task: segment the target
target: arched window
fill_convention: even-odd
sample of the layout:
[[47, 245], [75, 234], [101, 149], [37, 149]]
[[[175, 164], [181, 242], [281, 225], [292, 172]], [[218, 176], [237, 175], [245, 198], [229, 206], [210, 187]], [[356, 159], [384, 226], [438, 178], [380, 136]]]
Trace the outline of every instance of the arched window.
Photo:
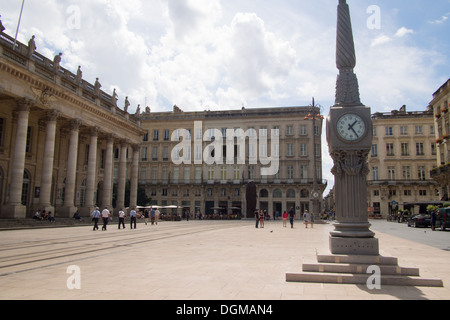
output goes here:
[[282, 191], [279, 189], [275, 189], [273, 192], [273, 198], [282, 198]]
[[269, 195], [267, 190], [266, 189], [262, 189], [260, 192], [260, 197], [263, 198], [268, 198]]
[[295, 198], [295, 190], [291, 189], [290, 188], [287, 192], [286, 197], [289, 198]]

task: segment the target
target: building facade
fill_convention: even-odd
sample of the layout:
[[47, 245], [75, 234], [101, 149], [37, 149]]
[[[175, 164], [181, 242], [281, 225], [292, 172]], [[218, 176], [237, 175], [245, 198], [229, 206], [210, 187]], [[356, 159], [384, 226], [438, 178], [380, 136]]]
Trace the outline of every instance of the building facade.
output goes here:
[[77, 211], [82, 215], [88, 215], [95, 206], [109, 207], [124, 207], [127, 201], [131, 206], [136, 205], [139, 163], [139, 147], [144, 133], [138, 118], [120, 109], [117, 105], [117, 98], [100, 90], [99, 82], [93, 85], [82, 79], [81, 69], [75, 74], [60, 66], [60, 54], [52, 61], [36, 52], [31, 38], [28, 46], [17, 42], [14, 47], [14, 39], [1, 31], [0, 36], [0, 218], [21, 218], [30, 217], [36, 209], [51, 211], [54, 216], [70, 217]]
[[416, 204], [439, 200], [438, 184], [430, 177], [430, 171], [435, 167], [437, 150], [435, 139], [435, 129], [432, 109], [421, 112], [407, 112], [405, 105], [399, 111], [395, 110], [390, 113], [376, 113], [372, 116], [374, 128], [372, 151], [369, 158], [369, 164], [370, 172], [368, 176], [368, 199], [369, 209], [376, 215], [386, 217], [395, 209], [410, 210]]
[[433, 110], [435, 119], [435, 126], [437, 153], [437, 166], [432, 170], [431, 175], [438, 183], [441, 201], [448, 201], [450, 193], [450, 79], [433, 94], [433, 99], [430, 104], [430, 108]]
[[147, 195], [153, 205], [178, 207], [184, 213], [189, 211], [191, 215], [200, 213], [208, 215], [214, 214], [246, 216], [246, 186], [249, 181], [256, 181], [258, 196], [257, 207], [271, 214], [294, 208], [299, 212], [313, 209], [312, 191], [316, 188], [321, 196], [326, 187], [326, 182], [322, 180], [322, 160], [321, 148], [322, 116], [313, 121], [305, 118], [312, 112], [319, 113], [318, 108], [304, 107], [249, 109], [226, 111], [184, 112], [175, 106], [173, 112], [152, 113], [148, 111], [141, 115], [142, 126], [147, 132], [141, 147], [139, 184], [145, 187]]

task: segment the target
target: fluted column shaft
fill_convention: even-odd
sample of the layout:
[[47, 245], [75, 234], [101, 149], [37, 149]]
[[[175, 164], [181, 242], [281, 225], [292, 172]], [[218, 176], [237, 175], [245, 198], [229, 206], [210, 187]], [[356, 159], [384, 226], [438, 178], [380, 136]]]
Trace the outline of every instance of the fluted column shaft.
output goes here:
[[130, 191], [130, 207], [136, 207], [137, 205], [137, 199], [138, 183], [139, 161], [139, 148], [140, 147], [137, 146], [133, 147], [133, 159], [131, 176]]
[[113, 180], [113, 157], [114, 139], [112, 135], [107, 139], [107, 143], [105, 155], [104, 183], [103, 190], [103, 206], [107, 207], [110, 211], [112, 208], [112, 202]]
[[87, 177], [86, 194], [86, 198], [85, 207], [94, 207], [94, 197], [96, 189], [97, 164], [97, 154], [98, 134], [98, 130], [92, 128], [89, 148], [88, 169]]
[[120, 153], [119, 174], [118, 179], [117, 200], [117, 208], [119, 209], [124, 208], [125, 204], [125, 194], [126, 176], [127, 154], [127, 149], [128, 145], [124, 142], [121, 145]]
[[19, 102], [18, 117], [15, 142], [12, 161], [12, 166], [10, 188], [10, 199], [9, 204], [12, 206], [21, 206], [24, 170], [25, 168], [26, 146], [28, 128], [28, 124], [30, 111], [30, 105], [23, 102]]
[[75, 212], [74, 204], [76, 185], [76, 174], [77, 164], [79, 145], [79, 130], [81, 122], [77, 120], [71, 121], [71, 127], [69, 145], [67, 164], [67, 172], [65, 186], [65, 190], [64, 207], [67, 208], [69, 216]]
[[53, 174], [54, 158], [55, 148], [56, 128], [58, 113], [51, 110], [47, 115], [47, 119], [46, 138], [44, 148], [43, 162], [41, 178], [40, 195], [40, 205], [44, 210], [52, 211], [51, 202], [51, 189]]

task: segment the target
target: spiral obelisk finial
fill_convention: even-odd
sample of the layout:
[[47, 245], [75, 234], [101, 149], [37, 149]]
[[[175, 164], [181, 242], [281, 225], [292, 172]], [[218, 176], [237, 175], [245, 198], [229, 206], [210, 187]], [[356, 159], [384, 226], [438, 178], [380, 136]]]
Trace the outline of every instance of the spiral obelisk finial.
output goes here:
[[336, 56], [336, 65], [340, 72], [337, 80], [336, 91], [336, 106], [354, 106], [361, 105], [358, 81], [356, 76], [353, 71], [356, 65], [356, 58], [352, 27], [349, 7], [345, 0], [339, 0], [338, 11], [337, 33]]

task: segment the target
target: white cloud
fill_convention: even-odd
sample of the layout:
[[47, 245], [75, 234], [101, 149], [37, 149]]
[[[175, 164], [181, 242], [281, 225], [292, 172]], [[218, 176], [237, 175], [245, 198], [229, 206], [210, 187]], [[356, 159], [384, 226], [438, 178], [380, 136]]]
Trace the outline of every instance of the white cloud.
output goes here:
[[408, 34], [413, 34], [414, 32], [414, 30], [408, 29], [405, 27], [401, 27], [403, 28], [398, 29], [395, 35], [397, 37], [403, 37]]
[[439, 19], [431, 21], [428, 21], [428, 23], [433, 24], [442, 24], [446, 22], [449, 18], [450, 14], [450, 12], [446, 14]]

